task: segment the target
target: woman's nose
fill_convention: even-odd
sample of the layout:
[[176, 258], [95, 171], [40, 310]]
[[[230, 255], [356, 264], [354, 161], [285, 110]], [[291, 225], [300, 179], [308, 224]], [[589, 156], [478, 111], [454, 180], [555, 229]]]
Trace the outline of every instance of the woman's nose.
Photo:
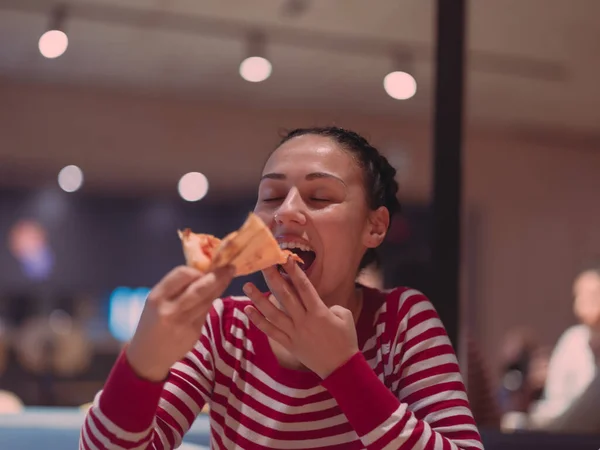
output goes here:
[[290, 192], [290, 193], [275, 213], [274, 218], [276, 223], [284, 225], [291, 222], [303, 225], [306, 223], [306, 217], [304, 203], [299, 194]]

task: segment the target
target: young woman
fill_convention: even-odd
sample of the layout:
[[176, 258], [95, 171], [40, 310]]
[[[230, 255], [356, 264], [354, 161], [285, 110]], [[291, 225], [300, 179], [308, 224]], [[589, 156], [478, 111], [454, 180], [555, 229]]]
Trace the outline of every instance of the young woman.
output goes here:
[[269, 158], [263, 170], [255, 211], [270, 228], [282, 247], [296, 250], [305, 262], [302, 267], [291, 261], [263, 272], [271, 294], [267, 296], [248, 283], [244, 288], [247, 297], [218, 299], [233, 277], [230, 269], [204, 274], [183, 266], [175, 269], [156, 285], [149, 296], [135, 335], [116, 363], [105, 386], [90, 409], [82, 433], [81, 448], [175, 449], [206, 402], [210, 405], [211, 440], [213, 448], [282, 449], [380, 449], [482, 449], [482, 445], [468, 403], [456, 358], [446, 333], [431, 303], [421, 293], [404, 287], [384, 292], [356, 284], [356, 274], [374, 260], [374, 249], [382, 243], [393, 215], [399, 208], [395, 172], [386, 159], [361, 136], [336, 127], [295, 130], [288, 134]]

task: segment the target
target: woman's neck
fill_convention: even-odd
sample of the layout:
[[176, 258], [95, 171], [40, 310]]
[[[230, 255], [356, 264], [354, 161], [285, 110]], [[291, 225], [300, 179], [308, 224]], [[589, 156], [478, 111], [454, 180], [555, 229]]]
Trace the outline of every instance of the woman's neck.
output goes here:
[[354, 281], [350, 284], [346, 284], [335, 289], [332, 294], [321, 297], [322, 301], [329, 307], [336, 305], [344, 307], [352, 312], [356, 323], [362, 309], [362, 305], [363, 301], [362, 296], [362, 290]]

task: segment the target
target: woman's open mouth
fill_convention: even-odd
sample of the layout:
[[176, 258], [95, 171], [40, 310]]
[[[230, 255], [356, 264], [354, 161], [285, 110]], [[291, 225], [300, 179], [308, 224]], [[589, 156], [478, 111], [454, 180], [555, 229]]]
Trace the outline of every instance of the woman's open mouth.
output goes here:
[[[314, 250], [310, 247], [304, 243], [289, 241], [291, 242], [279, 242], [280, 249], [286, 249], [294, 253], [302, 259], [303, 263], [298, 263], [301, 269], [306, 273], [310, 268], [314, 262], [316, 258], [316, 254]], [[278, 266], [278, 268], [281, 273], [286, 273], [282, 266]]]

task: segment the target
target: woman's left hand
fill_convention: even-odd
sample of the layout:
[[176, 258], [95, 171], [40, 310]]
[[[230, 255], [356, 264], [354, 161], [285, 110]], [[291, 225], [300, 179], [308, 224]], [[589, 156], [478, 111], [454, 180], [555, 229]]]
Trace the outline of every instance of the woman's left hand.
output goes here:
[[349, 310], [337, 305], [328, 308], [320, 298], [311, 282], [299, 266], [290, 258], [284, 267], [294, 287], [289, 285], [274, 266], [262, 271], [272, 293], [285, 311], [281, 310], [251, 283], [244, 285], [244, 291], [256, 307], [247, 306], [245, 310], [252, 322], [269, 337], [280, 344], [297, 358], [301, 363], [324, 379], [358, 352], [358, 344], [353, 315]]

